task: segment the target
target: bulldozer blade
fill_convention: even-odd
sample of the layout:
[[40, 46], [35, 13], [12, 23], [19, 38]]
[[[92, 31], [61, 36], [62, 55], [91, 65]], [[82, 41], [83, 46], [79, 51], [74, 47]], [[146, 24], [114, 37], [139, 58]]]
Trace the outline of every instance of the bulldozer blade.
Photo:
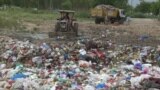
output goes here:
[[53, 37], [57, 36], [55, 32], [48, 32], [48, 37], [51, 38], [55, 38]]

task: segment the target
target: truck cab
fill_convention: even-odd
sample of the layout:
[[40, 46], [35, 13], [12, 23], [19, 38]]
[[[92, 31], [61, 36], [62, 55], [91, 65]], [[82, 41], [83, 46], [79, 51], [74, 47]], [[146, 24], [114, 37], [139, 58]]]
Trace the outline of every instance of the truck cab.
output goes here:
[[125, 12], [123, 9], [119, 9], [119, 15], [121, 18], [125, 18], [126, 17]]

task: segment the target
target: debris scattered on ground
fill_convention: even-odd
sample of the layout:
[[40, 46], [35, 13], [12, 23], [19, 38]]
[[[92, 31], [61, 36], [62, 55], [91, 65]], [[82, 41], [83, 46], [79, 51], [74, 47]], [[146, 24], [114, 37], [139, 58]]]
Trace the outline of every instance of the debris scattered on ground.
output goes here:
[[[20, 41], [16, 39], [1, 37], [0, 40], [1, 61], [0, 66], [0, 88], [3, 89], [13, 90], [17, 89], [30, 90], [94, 90], [105, 89], [103, 90], [114, 89], [134, 89], [132, 90], [138, 89], [155, 88], [160, 89], [160, 47], [143, 46], [123, 45], [119, 45], [114, 42], [110, 40], [105, 42], [100, 38], [86, 39], [88, 40], [81, 39], [77, 41], [73, 42], [69, 42], [62, 44], [51, 44], [43, 42], [44, 43], [38, 43], [33, 44], [28, 40]], [[103, 34], [102, 37], [106, 37]]]

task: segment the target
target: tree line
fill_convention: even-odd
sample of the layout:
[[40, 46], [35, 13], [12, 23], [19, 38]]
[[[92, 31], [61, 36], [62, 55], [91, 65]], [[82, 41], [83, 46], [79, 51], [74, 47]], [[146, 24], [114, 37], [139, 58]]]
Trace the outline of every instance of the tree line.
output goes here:
[[88, 10], [93, 7], [99, 4], [103, 4], [112, 5], [119, 8], [125, 9], [127, 13], [128, 12], [132, 11], [134, 12], [149, 13], [153, 13], [155, 15], [159, 15], [160, 13], [160, 0], [157, 0], [157, 2], [150, 3], [146, 2], [143, 1], [145, 0], [141, 0], [141, 3], [135, 8], [132, 7], [128, 5], [128, 0], [0, 0], [0, 6], [3, 5], [12, 6], [16, 6], [24, 8], [33, 8], [49, 10], [58, 9], [64, 9], [81, 10]]
[[136, 12], [148, 13], [152, 13], [154, 15], [160, 15], [160, 0], [156, 1], [158, 2], [151, 2], [153, 3], [147, 2], [142, 1], [135, 9]]
[[94, 5], [103, 4], [108, 4], [116, 6], [121, 8], [125, 8], [127, 6], [128, 0], [0, 0], [0, 5], [10, 5], [8, 6], [12, 5], [21, 7], [30, 8], [48, 9], [60, 9], [58, 8], [63, 9], [86, 9], [96, 6]]

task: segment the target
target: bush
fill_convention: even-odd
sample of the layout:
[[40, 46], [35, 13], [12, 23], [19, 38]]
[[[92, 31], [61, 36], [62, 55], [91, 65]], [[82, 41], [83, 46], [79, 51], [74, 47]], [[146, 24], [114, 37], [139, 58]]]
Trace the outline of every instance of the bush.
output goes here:
[[131, 18], [147, 18], [147, 17], [144, 13], [136, 12], [135, 12], [129, 16], [133, 17]]
[[1, 16], [0, 17], [0, 28], [6, 28], [6, 27], [11, 29], [12, 28], [18, 28], [19, 24], [16, 20], [9, 18], [5, 18]]
[[76, 12], [76, 17], [79, 18], [89, 18], [90, 16], [88, 12], [86, 11], [78, 11], [80, 12]]

